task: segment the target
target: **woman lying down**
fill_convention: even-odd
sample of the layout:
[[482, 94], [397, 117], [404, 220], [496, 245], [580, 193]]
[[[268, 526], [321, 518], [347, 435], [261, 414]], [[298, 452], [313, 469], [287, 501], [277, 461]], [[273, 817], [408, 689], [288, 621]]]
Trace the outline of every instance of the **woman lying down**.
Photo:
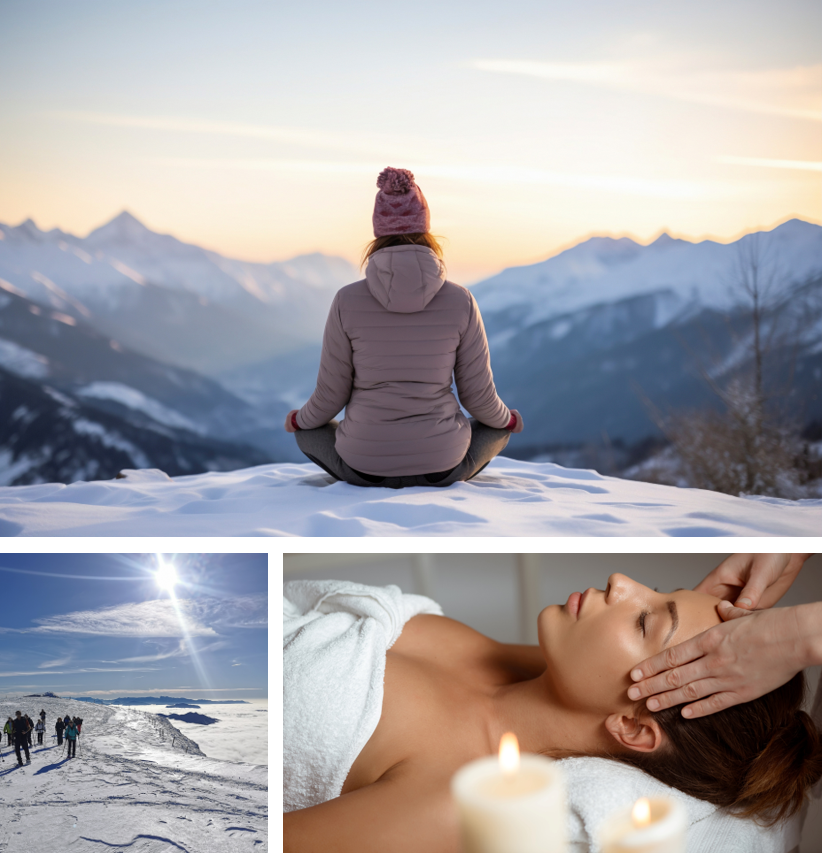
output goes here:
[[631, 669], [649, 656], [719, 623], [715, 597], [688, 590], [662, 594], [615, 573], [604, 591], [592, 589], [544, 609], [538, 617], [538, 646], [501, 644], [442, 614], [438, 605], [426, 597], [402, 594], [397, 587], [373, 587], [337, 581], [288, 583], [284, 592], [284, 851], [358, 853], [458, 853], [459, 828], [448, 785], [455, 772], [470, 760], [496, 753], [502, 733], [514, 731], [523, 751], [558, 757], [599, 756], [634, 765], [671, 787], [766, 824], [795, 814], [822, 773], [820, 738], [811, 718], [800, 709], [804, 692], [804, 674], [761, 698], [699, 719], [685, 720], [677, 707], [653, 714], [627, 697]]

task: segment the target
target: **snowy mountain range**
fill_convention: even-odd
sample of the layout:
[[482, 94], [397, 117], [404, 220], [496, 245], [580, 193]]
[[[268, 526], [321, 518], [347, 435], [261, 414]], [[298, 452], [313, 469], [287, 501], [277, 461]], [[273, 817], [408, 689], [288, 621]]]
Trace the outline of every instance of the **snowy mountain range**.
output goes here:
[[[198, 703], [198, 705], [215, 704], [249, 704], [244, 700], [232, 700], [222, 699], [218, 700], [200, 699], [191, 699], [160, 695], [158, 696], [124, 697], [107, 700], [89, 697], [73, 697], [75, 701], [80, 701], [108, 705], [148, 705], [172, 703]], [[168, 707], [197, 707], [197, 705], [189, 704], [179, 705], [168, 705]]]
[[548, 446], [585, 442], [638, 442], [657, 431], [648, 414], [648, 402], [660, 409], [706, 406], [717, 403], [701, 374], [707, 371], [720, 380], [745, 370], [750, 359], [750, 311], [742, 279], [752, 275], [751, 263], [758, 263], [759, 286], [767, 292], [762, 314], [764, 331], [790, 330], [790, 336], [774, 334], [769, 381], [783, 384], [785, 370], [794, 372], [788, 405], [801, 426], [822, 417], [822, 227], [793, 219], [768, 232], [749, 234], [732, 244], [675, 240], [664, 235], [645, 248], [629, 239], [593, 238], [538, 264], [506, 270], [472, 288], [485, 320], [498, 390], [504, 399], [523, 412], [528, 431], [513, 437], [508, 452], [529, 459]]
[[[120, 468], [158, 467], [172, 475], [302, 458], [294, 442], [281, 428], [286, 411], [302, 404], [314, 388], [323, 325], [334, 291], [362, 275], [344, 259], [314, 254], [271, 265], [241, 262], [152, 231], [125, 211], [83, 239], [56, 229], [43, 233], [30, 219], [16, 227], [0, 226], [0, 483], [113, 477]], [[822, 417], [822, 239], [822, 226], [792, 219], [769, 232], [747, 235], [733, 244], [675, 239], [664, 234], [646, 247], [628, 238], [593, 237], [536, 264], [508, 269], [472, 287], [485, 319], [498, 391], [505, 401], [523, 413], [527, 429], [510, 442], [507, 454], [530, 459], [560, 445], [637, 443], [657, 433], [642, 397], [661, 407], [705, 404], [710, 398], [694, 355], [712, 354], [711, 370], [729, 375], [746, 365], [745, 317], [738, 283], [740, 264], [756, 245], [763, 280], [774, 278], [771, 317], [793, 315], [798, 332], [791, 355], [793, 410], [803, 424]]]
[[212, 373], [282, 352], [319, 336], [335, 289], [358, 276], [346, 260], [319, 254], [301, 256], [282, 263], [261, 264], [234, 260], [166, 235], [153, 232], [125, 211], [83, 239], [56, 229], [44, 233], [30, 219], [15, 227], [0, 224], [0, 277], [34, 301], [77, 319], [84, 319], [125, 346], [164, 361]]
[[[822, 273], [822, 227], [799, 219], [792, 219], [767, 232], [749, 234], [732, 243], [724, 244], [709, 240], [693, 242], [663, 234], [645, 247], [628, 238], [593, 237], [539, 263], [507, 269], [473, 286], [472, 291], [481, 307], [487, 325], [504, 326], [507, 334], [514, 337], [521, 329], [555, 318], [566, 317], [597, 305], [620, 303], [629, 298], [646, 295], [655, 296], [654, 322], [659, 328], [684, 312], [697, 308], [728, 309], [738, 302], [736, 285], [741, 254], [758, 242], [763, 275], [777, 275], [787, 286], [804, 282]], [[554, 336], [562, 338], [566, 325], [553, 327]]]
[[214, 381], [184, 369], [172, 367], [128, 350], [84, 322], [39, 305], [17, 293], [10, 284], [0, 286], [0, 483], [15, 484], [113, 478], [123, 468], [158, 467], [173, 475], [229, 469], [262, 463], [272, 458], [261, 449], [245, 443], [241, 434], [254, 420], [254, 410]]
[[293, 456], [292, 442], [278, 429], [288, 407], [278, 398], [253, 406], [205, 375], [282, 352], [319, 335], [334, 291], [357, 276], [346, 260], [315, 254], [267, 265], [237, 261], [149, 230], [126, 211], [82, 239], [56, 229], [43, 233], [30, 219], [16, 227], [0, 225], [0, 398], [4, 415], [0, 420], [0, 483], [25, 483], [114, 477], [121, 468], [159, 467], [171, 475], [252, 465]]
[[[727, 376], [746, 367], [748, 311], [738, 285], [740, 265], [758, 242], [761, 282], [772, 281], [766, 324], [776, 316], [796, 329], [788, 356], [795, 380], [789, 405], [801, 426], [822, 416], [822, 226], [793, 219], [768, 232], [759, 232], [727, 245], [706, 241], [693, 243], [663, 235], [647, 247], [625, 238], [594, 237], [537, 264], [509, 269], [471, 287], [481, 309], [489, 340], [496, 386], [503, 400], [523, 413], [526, 431], [511, 438], [506, 454], [529, 459], [565, 445], [638, 443], [659, 434], [643, 398], [665, 411], [668, 407], [702, 406], [716, 402], [700, 374], [702, 367]], [[260, 401], [281, 398], [288, 408], [301, 406], [313, 389], [321, 350], [317, 343], [224, 373], [222, 380], [245, 400]]]

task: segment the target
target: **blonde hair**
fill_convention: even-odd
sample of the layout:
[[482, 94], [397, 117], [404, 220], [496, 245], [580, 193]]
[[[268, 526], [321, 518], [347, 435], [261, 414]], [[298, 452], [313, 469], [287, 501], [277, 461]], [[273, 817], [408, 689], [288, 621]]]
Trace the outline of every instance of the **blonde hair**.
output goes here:
[[380, 236], [376, 238], [366, 245], [360, 265], [361, 269], [373, 253], [387, 247], [411, 244], [421, 245], [433, 250], [439, 259], [443, 261], [443, 250], [437, 237], [427, 232]]

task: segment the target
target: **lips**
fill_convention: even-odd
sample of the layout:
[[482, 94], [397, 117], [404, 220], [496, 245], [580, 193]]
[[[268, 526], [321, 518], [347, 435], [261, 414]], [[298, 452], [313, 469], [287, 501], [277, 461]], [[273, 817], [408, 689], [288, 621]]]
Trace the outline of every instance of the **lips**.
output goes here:
[[566, 608], [569, 614], [578, 619], [578, 615], [580, 608], [582, 596], [579, 592], [572, 592], [566, 604]]

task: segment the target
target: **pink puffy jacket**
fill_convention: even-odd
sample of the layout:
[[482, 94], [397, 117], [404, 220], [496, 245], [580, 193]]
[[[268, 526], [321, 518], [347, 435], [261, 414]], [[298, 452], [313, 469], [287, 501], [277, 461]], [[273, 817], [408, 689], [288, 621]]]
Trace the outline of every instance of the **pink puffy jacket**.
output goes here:
[[377, 476], [406, 476], [450, 470], [464, 458], [471, 439], [471, 429], [451, 389], [453, 375], [461, 404], [475, 419], [491, 427], [506, 428], [512, 415], [496, 393], [484, 327], [475, 299], [465, 287], [446, 281], [444, 267], [433, 251], [420, 245], [403, 245], [382, 249], [370, 256], [365, 279], [343, 287], [334, 297], [325, 328], [320, 367], [315, 392], [295, 416], [300, 429], [313, 429], [327, 423], [345, 407], [345, 416], [336, 433], [336, 450], [353, 469]]

